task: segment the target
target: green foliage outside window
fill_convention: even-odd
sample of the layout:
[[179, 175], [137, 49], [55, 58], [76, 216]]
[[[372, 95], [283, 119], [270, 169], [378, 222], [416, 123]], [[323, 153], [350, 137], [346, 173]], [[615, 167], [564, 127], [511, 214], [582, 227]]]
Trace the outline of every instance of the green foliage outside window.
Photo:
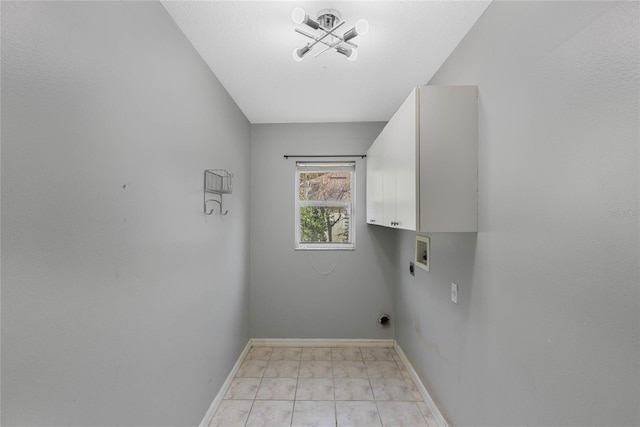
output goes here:
[[303, 242], [336, 242], [345, 243], [349, 241], [349, 218], [348, 213], [345, 208], [322, 207], [300, 207], [300, 240]]

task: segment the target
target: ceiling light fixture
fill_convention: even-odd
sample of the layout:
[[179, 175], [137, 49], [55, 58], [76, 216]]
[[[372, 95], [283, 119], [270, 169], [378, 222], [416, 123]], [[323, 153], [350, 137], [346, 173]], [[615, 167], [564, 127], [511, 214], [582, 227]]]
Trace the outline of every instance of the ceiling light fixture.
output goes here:
[[347, 57], [348, 60], [353, 61], [358, 57], [357, 45], [350, 40], [360, 35], [365, 35], [369, 29], [369, 25], [367, 21], [362, 19], [356, 22], [355, 26], [346, 32], [341, 36], [336, 33], [339, 28], [343, 26], [345, 22], [341, 20], [341, 15], [336, 9], [324, 9], [318, 12], [316, 20], [311, 19], [307, 13], [301, 7], [295, 7], [292, 12], [292, 20], [297, 24], [304, 24], [311, 28], [321, 32], [314, 34], [308, 33], [298, 28], [294, 31], [312, 40], [303, 47], [294, 49], [292, 55], [294, 60], [301, 61], [312, 49], [316, 45], [320, 43], [326, 46], [314, 55], [314, 58], [329, 50], [333, 50]]

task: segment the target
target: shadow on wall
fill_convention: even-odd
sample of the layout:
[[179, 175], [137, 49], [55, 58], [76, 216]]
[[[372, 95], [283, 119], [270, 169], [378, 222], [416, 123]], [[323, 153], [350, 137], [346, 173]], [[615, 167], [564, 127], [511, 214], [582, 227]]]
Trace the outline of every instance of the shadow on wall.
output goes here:
[[[415, 268], [415, 276], [410, 276], [409, 263], [415, 260], [416, 232], [392, 230], [398, 233], [398, 259], [394, 280], [395, 311], [397, 320], [395, 337], [443, 414], [448, 419], [447, 408], [442, 402], [435, 386], [440, 377], [434, 381], [425, 373], [435, 369], [438, 373], [437, 377], [442, 376], [450, 380], [457, 377], [456, 368], [465, 351], [465, 329], [473, 315], [471, 307], [476, 311], [482, 304], [476, 300], [471, 305], [474, 295], [480, 294], [473, 280], [477, 264], [476, 256], [479, 233], [420, 233], [430, 238], [430, 272], [425, 271], [419, 268]], [[457, 303], [452, 302], [451, 283], [457, 284]]]
[[429, 233], [430, 241], [430, 270], [426, 279], [427, 283], [442, 289], [447, 301], [450, 301], [451, 293], [451, 283], [456, 283], [458, 287], [458, 310], [465, 320], [472, 294], [472, 287], [476, 264], [476, 250], [478, 242], [478, 233]]
[[[415, 278], [409, 275], [409, 262], [415, 260], [415, 232], [402, 232], [399, 255], [400, 259], [396, 280], [399, 285], [397, 296], [398, 302], [407, 296], [406, 292], [411, 292], [414, 296], [410, 305], [411, 309], [404, 320], [410, 323], [414, 337], [428, 353], [434, 353], [440, 357], [438, 345], [424, 333], [425, 325], [429, 330], [428, 319], [435, 314], [452, 316], [449, 320], [456, 323], [466, 321], [469, 316], [469, 309], [473, 295], [473, 279], [476, 266], [476, 252], [478, 233], [431, 233], [423, 234], [430, 238], [430, 272], [416, 268]], [[457, 284], [457, 304], [451, 301], [451, 283]]]
[[397, 230], [387, 227], [366, 224], [366, 226], [371, 236], [371, 240], [373, 244], [373, 249], [375, 253], [375, 260], [384, 278], [385, 283], [388, 287], [392, 296], [395, 286], [397, 279], [397, 275], [395, 270], [395, 266], [400, 264], [400, 255], [398, 249], [398, 238], [399, 234]]

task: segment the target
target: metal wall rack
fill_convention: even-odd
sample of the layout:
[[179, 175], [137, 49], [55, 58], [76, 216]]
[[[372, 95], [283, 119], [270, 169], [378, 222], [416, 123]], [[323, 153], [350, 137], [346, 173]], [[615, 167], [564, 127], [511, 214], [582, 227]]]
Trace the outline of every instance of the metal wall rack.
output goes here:
[[[205, 215], [210, 215], [214, 213], [215, 209], [208, 210], [207, 205], [208, 202], [214, 202], [219, 204], [220, 211], [218, 212], [222, 215], [227, 215], [229, 210], [223, 211], [222, 198], [224, 194], [232, 194], [232, 182], [233, 174], [223, 169], [208, 169], [204, 171], [204, 186], [203, 207]], [[220, 199], [206, 197], [212, 197], [209, 195], [218, 195]]]

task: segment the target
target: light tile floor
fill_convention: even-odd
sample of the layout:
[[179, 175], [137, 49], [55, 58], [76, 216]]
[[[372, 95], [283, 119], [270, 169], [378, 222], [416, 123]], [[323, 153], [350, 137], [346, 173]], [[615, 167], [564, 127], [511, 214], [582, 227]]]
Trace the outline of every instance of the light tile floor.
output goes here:
[[436, 423], [402, 361], [393, 348], [373, 347], [320, 348], [315, 347], [253, 347], [247, 354], [216, 412], [210, 427], [252, 427], [256, 426], [273, 427], [331, 426], [398, 427], [402, 426], [419, 427], [435, 427]]

